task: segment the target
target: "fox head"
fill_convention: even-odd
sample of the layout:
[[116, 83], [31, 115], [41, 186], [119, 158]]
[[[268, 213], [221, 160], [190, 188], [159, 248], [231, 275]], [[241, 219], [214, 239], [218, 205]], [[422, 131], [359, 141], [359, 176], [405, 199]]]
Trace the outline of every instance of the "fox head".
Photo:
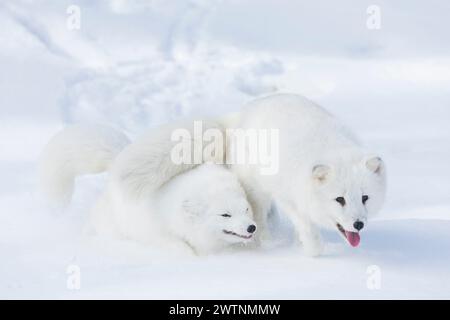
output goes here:
[[194, 199], [187, 200], [183, 202], [183, 209], [189, 215], [191, 220], [197, 227], [198, 232], [204, 233], [205, 239], [212, 241], [217, 240], [228, 243], [245, 243], [251, 241], [257, 229], [256, 224], [253, 219], [253, 213], [251, 208], [244, 195], [236, 192], [225, 192], [209, 194], [208, 201], [197, 201]]
[[317, 164], [312, 167], [310, 177], [312, 184], [311, 192], [309, 196], [309, 210], [315, 213], [311, 217], [315, 223], [325, 227], [337, 229], [342, 236], [353, 246], [357, 246], [360, 240], [359, 233], [367, 225], [368, 217], [378, 212], [381, 208], [385, 198], [386, 178], [386, 171], [384, 162], [379, 156], [367, 156], [366, 157], [354, 159], [351, 161], [339, 162], [332, 164]]

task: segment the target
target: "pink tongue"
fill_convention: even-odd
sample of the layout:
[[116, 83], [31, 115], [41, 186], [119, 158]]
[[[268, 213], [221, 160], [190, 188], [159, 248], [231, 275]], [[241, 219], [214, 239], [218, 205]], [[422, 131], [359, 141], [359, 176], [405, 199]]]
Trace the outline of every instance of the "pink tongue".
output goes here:
[[360, 238], [359, 233], [355, 232], [353, 232], [345, 231], [345, 235], [347, 239], [351, 246], [356, 247], [358, 246], [360, 242]]

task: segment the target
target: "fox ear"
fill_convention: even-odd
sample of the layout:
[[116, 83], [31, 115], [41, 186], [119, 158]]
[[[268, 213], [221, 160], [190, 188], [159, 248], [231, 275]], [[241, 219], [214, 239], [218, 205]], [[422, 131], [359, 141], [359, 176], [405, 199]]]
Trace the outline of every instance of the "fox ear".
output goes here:
[[312, 171], [312, 175], [314, 179], [321, 183], [325, 182], [329, 177], [331, 172], [331, 168], [329, 166], [325, 165], [317, 165], [313, 167]]
[[366, 167], [372, 172], [376, 174], [381, 174], [384, 167], [384, 163], [382, 159], [380, 157], [376, 156], [372, 156], [366, 160]]

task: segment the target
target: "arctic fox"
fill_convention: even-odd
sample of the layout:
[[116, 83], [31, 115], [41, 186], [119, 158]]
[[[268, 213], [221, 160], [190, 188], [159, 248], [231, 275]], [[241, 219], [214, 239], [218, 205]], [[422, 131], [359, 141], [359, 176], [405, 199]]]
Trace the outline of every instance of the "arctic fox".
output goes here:
[[318, 226], [336, 230], [354, 247], [358, 246], [360, 241], [360, 232], [367, 223], [367, 218], [381, 209], [385, 197], [386, 179], [386, 171], [384, 163], [379, 156], [365, 151], [352, 133], [325, 110], [302, 96], [290, 94], [279, 94], [253, 101], [226, 126], [257, 129], [275, 128], [279, 130], [279, 172], [274, 175], [261, 175], [258, 166], [241, 164], [233, 165], [232, 169], [237, 173], [251, 203], [262, 235], [267, 237], [267, 216], [270, 206], [270, 199], [274, 200], [276, 204], [291, 220], [296, 228], [298, 236], [306, 254], [312, 256], [320, 255], [324, 249]]
[[[203, 164], [192, 170], [175, 176], [156, 187], [146, 188], [145, 184], [150, 181], [141, 178], [147, 172], [138, 159], [145, 160], [148, 150], [139, 147], [151, 142], [145, 136], [134, 143], [130, 143], [124, 135], [110, 128], [90, 126], [73, 126], [64, 130], [53, 139], [46, 148], [41, 163], [44, 188], [52, 199], [66, 205], [71, 197], [75, 177], [80, 174], [97, 173], [108, 169], [109, 177], [107, 188], [97, 201], [90, 216], [89, 229], [100, 234], [131, 239], [144, 243], [160, 244], [164, 246], [178, 245], [187, 248], [197, 254], [209, 254], [239, 244], [249, 243], [256, 231], [256, 225], [252, 218], [253, 214], [244, 191], [235, 175], [224, 167], [216, 164]], [[151, 157], [147, 164], [152, 168]], [[130, 157], [130, 152], [134, 157], [139, 153], [139, 158]]]
[[[385, 164], [379, 156], [365, 151], [351, 132], [325, 110], [302, 96], [291, 94], [278, 94], [253, 101], [241, 112], [212, 121], [207, 121], [207, 127], [216, 129], [222, 132], [229, 129], [279, 130], [278, 161], [278, 172], [271, 175], [261, 175], [261, 165], [256, 164], [228, 163], [231, 170], [237, 174], [253, 210], [255, 219], [259, 229], [259, 237], [263, 240], [268, 238], [267, 217], [272, 201], [292, 220], [304, 249], [305, 254], [313, 256], [322, 254], [323, 245], [318, 227], [335, 229], [354, 247], [360, 243], [360, 232], [367, 224], [367, 218], [381, 209], [385, 197], [386, 179]], [[176, 175], [196, 167], [197, 163], [178, 165], [168, 157], [173, 147], [170, 133], [174, 126], [167, 126], [154, 133], [152, 143], [145, 146], [148, 151], [141, 165], [137, 164], [135, 169], [143, 173], [135, 180], [131, 181], [135, 189], [139, 189], [139, 181], [157, 181], [156, 187]], [[235, 149], [235, 141], [228, 141], [223, 151], [219, 144], [214, 155], [202, 160], [223, 163], [230, 151]], [[181, 125], [192, 131], [192, 122]], [[152, 182], [147, 182], [145, 186], [150, 189]], [[126, 175], [121, 175], [121, 179], [129, 180]]]

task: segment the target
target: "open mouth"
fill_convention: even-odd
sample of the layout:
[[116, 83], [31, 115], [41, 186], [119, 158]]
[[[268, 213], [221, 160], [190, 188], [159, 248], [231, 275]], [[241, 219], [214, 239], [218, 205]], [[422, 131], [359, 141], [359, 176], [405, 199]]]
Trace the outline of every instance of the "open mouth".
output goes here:
[[358, 232], [356, 232], [346, 231], [338, 222], [337, 227], [340, 232], [346, 239], [352, 247], [356, 247], [359, 245], [360, 241], [360, 236]]
[[238, 234], [234, 232], [226, 230], [223, 230], [224, 233], [230, 235], [236, 236], [244, 239], [250, 239], [252, 236], [252, 234], [251, 234], [247, 236]]

